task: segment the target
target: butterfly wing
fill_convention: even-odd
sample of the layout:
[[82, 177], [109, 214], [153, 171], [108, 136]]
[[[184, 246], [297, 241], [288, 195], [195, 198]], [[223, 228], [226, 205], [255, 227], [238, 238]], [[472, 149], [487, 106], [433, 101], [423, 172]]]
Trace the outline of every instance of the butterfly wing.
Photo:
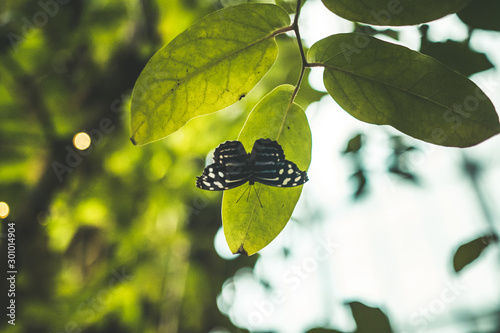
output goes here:
[[301, 185], [308, 181], [307, 171], [302, 171], [298, 168], [296, 164], [288, 160], [284, 160], [276, 165], [276, 169], [275, 178], [271, 180], [271, 184], [267, 179], [266, 185], [274, 186], [279, 187], [293, 187]]
[[239, 163], [242, 165], [246, 164], [247, 158], [247, 154], [245, 149], [243, 145], [240, 141], [226, 141], [218, 146], [215, 150], [213, 156], [214, 164], [222, 164], [228, 161], [232, 163]]
[[250, 162], [253, 166], [252, 180], [262, 183], [269, 186], [282, 187], [293, 187], [301, 185], [308, 181], [307, 173], [299, 169], [296, 164], [290, 161], [286, 160], [282, 147], [275, 141], [268, 139], [260, 139], [255, 142], [250, 158]]
[[197, 177], [196, 186], [202, 189], [213, 191], [220, 191], [234, 188], [247, 182], [250, 177], [250, 171], [248, 163], [248, 156], [241, 142], [237, 141], [227, 141], [215, 148], [214, 157], [214, 163], [206, 167], [200, 177]]
[[231, 189], [241, 185], [247, 182], [249, 177], [248, 174], [232, 174], [228, 172], [226, 167], [222, 164], [215, 164], [215, 163], [206, 167], [203, 173], [200, 177], [197, 177], [196, 186], [201, 189], [213, 191], [219, 191]]

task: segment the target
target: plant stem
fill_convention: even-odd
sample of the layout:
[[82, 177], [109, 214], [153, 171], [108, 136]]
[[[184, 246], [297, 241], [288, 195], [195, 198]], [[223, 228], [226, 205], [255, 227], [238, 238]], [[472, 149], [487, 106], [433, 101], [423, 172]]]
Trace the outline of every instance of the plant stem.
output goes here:
[[298, 43], [299, 50], [301, 55], [302, 63], [301, 70], [298, 81], [293, 91], [286, 110], [286, 114], [282, 121], [276, 140], [277, 142], [283, 131], [285, 123], [286, 118], [293, 106], [294, 101], [299, 89], [304, 76], [305, 69], [307, 64], [303, 49], [298, 26], [298, 21], [300, 14], [301, 4], [301, 0], [297, 0], [297, 5], [295, 17], [293, 22], [291, 26], [289, 26], [287, 31], [293, 30], [296, 36]]
[[291, 99], [292, 104], [297, 94], [304, 76], [305, 70], [308, 65], [304, 52], [300, 34], [298, 23], [301, 7], [301, 0], [297, 0], [297, 4], [295, 17], [292, 26], [296, 36], [300, 54], [302, 62], [302, 66], [298, 81], [293, 92]]

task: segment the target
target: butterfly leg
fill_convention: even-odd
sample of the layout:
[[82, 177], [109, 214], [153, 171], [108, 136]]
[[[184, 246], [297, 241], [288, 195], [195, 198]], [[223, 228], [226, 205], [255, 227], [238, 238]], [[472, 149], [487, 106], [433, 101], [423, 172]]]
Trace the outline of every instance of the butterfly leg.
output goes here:
[[254, 190], [256, 194], [258, 200], [261, 207], [262, 209], [263, 207], [263, 206], [260, 200], [260, 198], [257, 191], [256, 187], [254, 185]]
[[[246, 192], [249, 188], [250, 187], [246, 187], [246, 189], [244, 191], [237, 200], [236, 203], [238, 203], [242, 197]], [[247, 200], [248, 202], [248, 197]]]
[[[260, 200], [260, 198], [256, 189], [254, 185], [253, 184], [249, 184], [249, 185], [240, 196], [237, 200], [236, 202], [237, 204], [250, 187], [253, 187], [256, 194], [258, 200], [261, 207], [262, 209], [263, 207], [263, 206]], [[247, 198], [247, 202], [248, 202], [250, 194], [250, 191], [248, 191]]]

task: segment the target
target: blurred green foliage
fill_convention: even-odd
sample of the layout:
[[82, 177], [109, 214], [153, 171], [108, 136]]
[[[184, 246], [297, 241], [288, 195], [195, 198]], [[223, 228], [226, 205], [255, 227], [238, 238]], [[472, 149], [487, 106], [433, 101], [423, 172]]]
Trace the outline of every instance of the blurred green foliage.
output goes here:
[[[214, 236], [220, 227], [220, 195], [200, 191], [194, 185], [195, 176], [203, 169], [205, 155], [222, 141], [236, 138], [248, 112], [244, 102], [236, 108], [192, 121], [174, 136], [143, 148], [134, 147], [129, 140], [129, 107], [131, 90], [140, 72], [154, 52], [199, 18], [218, 8], [211, 1], [47, 1], [5, 2], [0, 15], [0, 156], [0, 198], [9, 204], [12, 213], [2, 224], [2, 233], [7, 222], [15, 222], [17, 258], [16, 326], [0, 321], [0, 332], [8, 328], [10, 332], [138, 332], [208, 331], [215, 327], [233, 327], [228, 318], [220, 314], [215, 300], [224, 281], [241, 267], [252, 265], [256, 258], [227, 261], [219, 257], [213, 247]], [[93, 143], [86, 151], [78, 151], [72, 144], [73, 135], [83, 131], [90, 135]], [[8, 301], [6, 292], [2, 289], [2, 306]], [[0, 270], [6, 272], [3, 250]], [[252, 103], [260, 96], [245, 99]]]
[[[11, 213], [0, 225], [3, 235], [9, 222], [16, 224], [16, 311], [16, 326], [0, 320], [0, 332], [207, 332], [218, 326], [238, 332], [229, 319], [220, 313], [216, 301], [225, 280], [243, 267], [251, 267], [258, 258], [242, 256], [232, 261], [222, 259], [214, 249], [214, 237], [220, 227], [220, 194], [204, 192], [194, 186], [195, 177], [203, 170], [206, 154], [223, 141], [236, 139], [251, 108], [266, 94], [279, 84], [296, 83], [299, 71], [300, 57], [295, 44], [289, 36], [278, 36], [277, 41], [281, 52], [276, 63], [262, 82], [237, 104], [215, 114], [194, 119], [173, 136], [141, 148], [134, 147], [129, 140], [130, 94], [139, 74], [154, 53], [202, 16], [221, 8], [230, 1], [183, 0], [68, 1], [64, 0], [18, 1], [2, 0], [0, 10], [0, 200], [9, 203]], [[296, 101], [304, 108], [323, 94], [310, 88], [305, 77]], [[76, 151], [72, 142], [74, 134], [84, 131], [92, 137], [92, 144], [86, 151]], [[7, 272], [5, 244], [1, 238], [0, 272]], [[377, 308], [360, 308], [365, 312], [376, 312], [376, 317], [383, 319], [383, 327], [391, 328]], [[8, 300], [2, 283], [0, 296], [3, 307]]]

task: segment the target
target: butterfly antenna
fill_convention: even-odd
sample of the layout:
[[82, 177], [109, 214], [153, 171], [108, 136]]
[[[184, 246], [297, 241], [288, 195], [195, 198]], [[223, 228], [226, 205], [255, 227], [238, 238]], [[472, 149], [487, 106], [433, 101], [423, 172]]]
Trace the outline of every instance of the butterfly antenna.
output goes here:
[[[263, 206], [260, 200], [260, 198], [257, 191], [253, 185], [249, 185], [245, 190], [240, 196], [237, 200], [236, 202], [237, 204], [250, 187], [253, 187], [256, 194], [258, 200], [261, 207], [262, 209], [263, 207]], [[249, 198], [250, 192], [250, 191], [249, 190], [247, 197], [247, 203]]]
[[237, 204], [239, 202], [242, 197], [246, 192], [249, 188], [248, 186], [245, 190], [240, 196], [236, 202]]
[[260, 198], [256, 189], [254, 185], [254, 190], [256, 194], [258, 200], [261, 207], [262, 209], [263, 207], [263, 206], [260, 200]]

